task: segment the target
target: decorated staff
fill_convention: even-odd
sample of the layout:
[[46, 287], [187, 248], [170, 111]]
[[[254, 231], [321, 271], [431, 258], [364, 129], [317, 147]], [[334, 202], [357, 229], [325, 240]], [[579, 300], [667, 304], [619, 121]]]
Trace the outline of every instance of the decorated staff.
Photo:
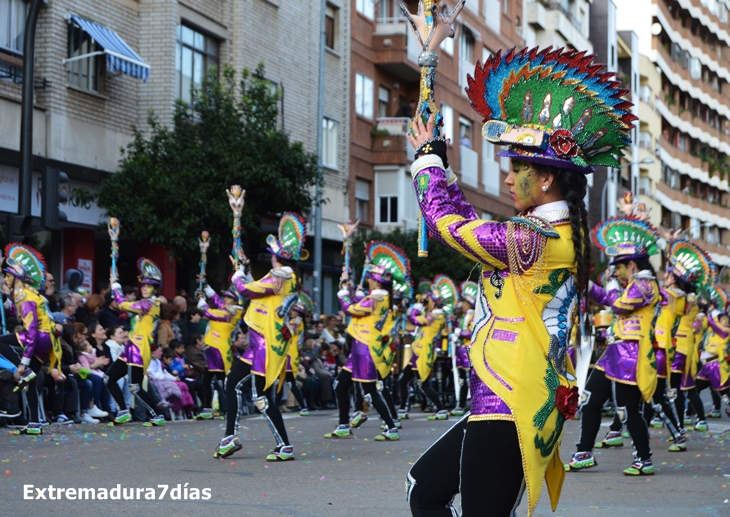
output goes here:
[[[206, 273], [207, 257], [207, 252], [210, 245], [210, 237], [209, 232], [203, 231], [199, 239], [199, 247], [201, 256], [199, 266], [200, 268], [198, 293], [202, 292], [205, 282]], [[234, 226], [235, 224], [235, 216], [234, 218]], [[240, 222], [240, 216], [239, 218], [239, 224]], [[235, 242], [235, 236], [234, 239]]]
[[108, 231], [111, 241], [111, 257], [112, 261], [111, 270], [111, 275], [117, 278], [117, 262], [119, 255], [118, 241], [120, 229], [120, 223], [118, 219], [114, 217], [111, 217], [108, 223]]
[[[419, 89], [419, 100], [416, 110], [415, 118], [421, 117], [424, 125], [432, 114], [435, 118], [433, 137], [440, 137], [439, 127], [443, 125], [443, 119], [434, 101], [435, 71], [438, 61], [437, 49], [445, 39], [454, 35], [452, 24], [464, 5], [465, 0], [460, 0], [449, 14], [438, 14], [438, 0], [421, 0], [417, 15], [409, 13], [405, 4], [401, 3], [400, 7], [413, 28], [417, 40], [422, 49], [417, 61], [421, 69]], [[425, 221], [419, 209], [419, 222], [418, 257], [427, 257], [428, 231]], [[419, 197], [422, 198], [425, 185], [419, 186]]]
[[233, 185], [230, 190], [226, 190], [228, 197], [230, 206], [233, 212], [233, 225], [232, 230], [233, 242], [231, 255], [234, 261], [234, 269], [242, 269], [248, 263], [248, 259], [245, 257], [241, 243], [241, 225], [240, 221], [244, 204], [245, 190], [242, 189], [240, 185]]
[[351, 269], [352, 243], [352, 236], [356, 230], [360, 222], [359, 218], [355, 223], [345, 222], [337, 227], [342, 231], [343, 237], [343, 243], [342, 254], [345, 258], [344, 269], [350, 274], [352, 273]]

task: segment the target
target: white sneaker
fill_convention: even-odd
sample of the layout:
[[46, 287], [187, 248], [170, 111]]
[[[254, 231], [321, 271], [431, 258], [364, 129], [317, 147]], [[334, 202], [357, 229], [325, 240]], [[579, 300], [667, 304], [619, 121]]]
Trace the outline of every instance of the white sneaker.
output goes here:
[[92, 408], [88, 410], [88, 414], [90, 417], [99, 418], [103, 418], [108, 416], [108, 413], [99, 409], [96, 405], [92, 405], [94, 406]]
[[100, 421], [96, 419], [91, 417], [88, 412], [84, 412], [86, 413], [82, 413], [81, 417], [82, 423], [89, 424], [98, 424], [101, 422]]

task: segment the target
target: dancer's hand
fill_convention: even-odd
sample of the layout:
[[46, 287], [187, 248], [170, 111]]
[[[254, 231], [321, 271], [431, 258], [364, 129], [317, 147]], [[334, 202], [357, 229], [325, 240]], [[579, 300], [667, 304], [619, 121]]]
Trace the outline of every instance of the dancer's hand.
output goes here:
[[431, 114], [425, 126], [423, 123], [420, 115], [418, 115], [413, 119], [411, 131], [406, 132], [406, 137], [409, 143], [410, 143], [416, 151], [427, 141], [433, 137], [433, 133], [435, 122], [434, 114]]

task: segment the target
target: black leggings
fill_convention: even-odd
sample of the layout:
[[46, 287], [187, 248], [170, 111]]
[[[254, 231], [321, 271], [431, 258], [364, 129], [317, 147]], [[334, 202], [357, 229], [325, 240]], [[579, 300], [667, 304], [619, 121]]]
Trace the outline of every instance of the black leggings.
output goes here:
[[118, 380], [129, 374], [129, 378], [130, 387], [136, 384], [138, 389], [135, 394], [142, 400], [147, 407], [146, 410], [152, 418], [156, 416], [156, 404], [155, 400], [147, 391], [142, 388], [142, 382], [144, 378], [144, 370], [142, 366], [130, 365], [121, 359], [117, 359], [110, 367], [107, 372], [108, 377], [107, 382], [107, 389], [114, 399], [121, 411], [127, 410], [126, 403], [121, 389], [117, 383]]
[[[677, 420], [682, 418], [675, 414], [675, 406], [671, 404], [666, 395], [666, 378], [657, 377], [657, 385], [652, 400], [654, 405], [660, 405], [664, 416], [668, 419], [667, 426], [670, 433], [676, 438], [676, 431], [682, 428]], [[650, 424], [655, 412], [653, 405], [647, 404], [644, 414], [647, 424]]]
[[395, 419], [397, 418], [397, 411], [390, 389], [388, 380], [390, 376], [390, 374], [384, 378], [378, 372], [378, 377], [382, 383], [382, 391], [381, 393], [389, 411], [392, 418]]
[[[285, 377], [285, 381], [288, 385], [291, 392], [294, 396], [300, 409], [307, 409], [307, 406], [300, 389], [296, 383], [296, 380], [293, 374], [293, 372], [287, 371]], [[278, 393], [276, 397], [276, 405], [279, 406], [281, 405], [281, 401], [283, 397], [284, 391], [283, 387]]]
[[225, 387], [227, 403], [226, 424], [226, 436], [237, 434], [239, 412], [242, 405], [242, 393], [248, 386], [255, 387], [255, 399], [262, 396], [266, 397], [268, 403], [264, 413], [257, 409], [264, 417], [273, 432], [278, 433], [284, 445], [289, 445], [288, 437], [282, 416], [274, 400], [273, 385], [268, 390], [264, 390], [265, 382], [265, 376], [251, 374], [251, 365], [240, 360], [235, 360], [227, 377]]
[[613, 382], [607, 378], [603, 370], [594, 369], [587, 381], [584, 393], [588, 396], [587, 402], [581, 407], [581, 430], [580, 441], [577, 445], [578, 452], [592, 452], [601, 422], [601, 410], [606, 401], [612, 397], [615, 388], [615, 404], [617, 408], [625, 408], [626, 419], [625, 423], [630, 434], [637, 452], [641, 460], [648, 460], [651, 456], [649, 441], [649, 435], [646, 423], [642, 417], [640, 410], [642, 402], [642, 395], [637, 386]]
[[468, 415], [464, 417], [432, 445], [415, 463], [408, 474], [408, 488], [407, 497], [413, 517], [451, 517], [457, 513], [451, 509], [455, 494], [461, 492], [461, 517], [473, 517], [487, 515], [491, 517], [512, 517], [524, 490], [524, 479], [522, 460], [516, 428], [513, 422], [492, 420], [486, 421], [467, 422]]
[[214, 378], [221, 383], [225, 383], [225, 373], [221, 371], [216, 371], [212, 372], [206, 370], [203, 381], [203, 396], [202, 405], [204, 409], [211, 409], [212, 407], [213, 394], [212, 383]]
[[[31, 423], [40, 423], [39, 404], [39, 390], [42, 390], [45, 379], [42, 369], [43, 364], [38, 358], [34, 356], [26, 367], [36, 373], [36, 376], [27, 387], [24, 393], [28, 411], [28, 421]], [[7, 334], [0, 337], [0, 354], [17, 367], [21, 364], [22, 351], [19, 346], [18, 337], [14, 334]]]
[[[349, 419], [350, 401], [349, 390], [353, 383], [352, 374], [349, 370], [342, 369], [337, 377], [335, 390], [339, 413], [339, 425], [348, 425]], [[385, 423], [389, 430], [395, 427], [389, 411], [383, 398], [377, 389], [376, 382], [362, 382], [360, 384], [366, 395], [370, 395], [373, 407], [375, 408], [380, 417]]]
[[673, 372], [671, 375], [671, 385], [677, 387], [677, 397], [675, 400], [675, 405], [681, 428], [684, 429], [685, 398], [688, 398], [696, 413], [700, 421], [704, 421], [706, 418], [703, 405], [696, 388], [685, 390], [680, 389], [682, 377], [682, 373]]
[[[721, 400], [721, 394], [724, 395], [729, 393], [728, 389], [718, 392], [713, 389], [710, 390], [713, 403], [714, 410], [719, 411], [721, 410], [722, 403]], [[702, 379], [696, 379], [696, 389], [699, 395], [705, 388], [711, 388], [711, 385], [709, 381]], [[697, 408], [694, 409], [697, 410]]]
[[462, 368], [458, 368], [458, 373], [460, 385], [459, 394], [458, 407], [463, 409], [465, 407], [468, 393], [469, 387], [467, 380], [469, 372], [469, 370]]
[[[408, 365], [403, 370], [399, 380], [401, 395], [401, 400], [400, 409], [405, 410], [410, 407], [408, 393], [408, 384], [416, 376], [416, 371], [413, 370], [412, 365]], [[436, 406], [439, 411], [444, 410], [444, 407], [438, 395], [429, 383], [429, 378], [427, 380], [421, 383], [421, 389], [428, 399]]]

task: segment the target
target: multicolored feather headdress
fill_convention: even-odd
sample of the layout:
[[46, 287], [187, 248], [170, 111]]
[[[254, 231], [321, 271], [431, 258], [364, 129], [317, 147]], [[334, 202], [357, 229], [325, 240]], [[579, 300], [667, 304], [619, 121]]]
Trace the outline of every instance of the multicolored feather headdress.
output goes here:
[[138, 268], [139, 272], [138, 281], [140, 284], [155, 285], [162, 285], [162, 274], [159, 268], [152, 260], [142, 257], [138, 261]]
[[281, 217], [278, 230], [278, 237], [270, 234], [265, 241], [269, 244], [268, 250], [283, 259], [296, 261], [305, 260], [309, 257], [308, 251], [303, 248], [306, 237], [306, 224], [304, 218], [299, 214], [292, 212], [285, 212]]
[[683, 281], [692, 284], [698, 288], [704, 285], [712, 285], [715, 281], [717, 274], [717, 269], [708, 254], [701, 248], [695, 244], [685, 239], [679, 239], [672, 242], [669, 248], [668, 255], [668, 270]]
[[461, 293], [461, 298], [468, 302], [473, 308], [475, 306], [479, 288], [477, 283], [472, 281], [467, 280], [463, 282], [460, 287]]
[[18, 243], [11, 243], [6, 246], [5, 251], [5, 260], [3, 272], [11, 274], [26, 284], [34, 289], [40, 289], [45, 285], [46, 271], [47, 267], [42, 254], [36, 250], [29, 246]]
[[365, 246], [365, 272], [368, 276], [381, 283], [394, 283], [394, 289], [396, 282], [399, 286], [404, 287], [402, 284], [407, 283], [410, 276], [410, 262], [404, 251], [397, 246], [385, 241], [372, 241]]
[[714, 285], [706, 288], [703, 294], [703, 297], [707, 298], [715, 304], [718, 309], [725, 311], [728, 306], [730, 299], [725, 291], [718, 285]]
[[459, 289], [453, 280], [447, 276], [439, 273], [434, 279], [433, 286], [441, 301], [441, 305], [444, 311], [448, 315], [453, 314], [454, 309], [459, 301]]
[[482, 132], [484, 138], [492, 143], [510, 146], [509, 150], [497, 154], [499, 155], [563, 169], [568, 169], [588, 174], [594, 171], [594, 166], [619, 167], [618, 157], [631, 140], [629, 135], [636, 117], [630, 113], [631, 103], [621, 98], [628, 93], [614, 78], [616, 73], [602, 72], [604, 65], [592, 62], [595, 56], [574, 50], [554, 49], [549, 47], [541, 51], [537, 48], [507, 51], [490, 56], [482, 67], [478, 62], [473, 77], [468, 76], [466, 92], [474, 109], [482, 116], [485, 123]]
[[611, 264], [637, 259], [646, 258], [659, 252], [658, 243], [660, 237], [656, 229], [649, 222], [641, 220], [634, 216], [617, 216], [600, 223], [593, 230], [591, 236], [594, 244], [612, 259]]
[[314, 310], [314, 303], [310, 295], [306, 291], [301, 291], [298, 296], [298, 299], [294, 306], [294, 310], [301, 313], [303, 315], [313, 314]]

